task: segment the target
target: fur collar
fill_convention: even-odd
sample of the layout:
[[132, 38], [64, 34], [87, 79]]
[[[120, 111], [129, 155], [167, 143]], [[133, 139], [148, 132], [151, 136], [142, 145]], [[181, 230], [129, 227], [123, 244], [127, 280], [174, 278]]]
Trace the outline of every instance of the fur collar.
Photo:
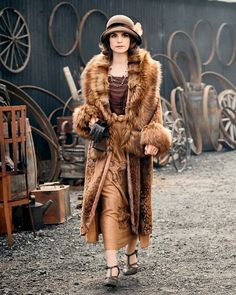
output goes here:
[[128, 61], [128, 74], [129, 78], [128, 83], [128, 87], [129, 91], [126, 109], [126, 115], [122, 116], [118, 116], [111, 112], [109, 104], [108, 86], [108, 73], [110, 65], [109, 59], [101, 53], [93, 57], [87, 65], [82, 74], [81, 79], [81, 86], [83, 95], [85, 98], [87, 103], [94, 105], [102, 111], [104, 117], [108, 122], [114, 120], [123, 120], [133, 117], [133, 113], [138, 110], [143, 100], [149, 99], [151, 103], [156, 104], [156, 97], [159, 96], [159, 90], [161, 79], [161, 70], [159, 62], [152, 59], [149, 53], [143, 49], [138, 49], [135, 55], [131, 56]]

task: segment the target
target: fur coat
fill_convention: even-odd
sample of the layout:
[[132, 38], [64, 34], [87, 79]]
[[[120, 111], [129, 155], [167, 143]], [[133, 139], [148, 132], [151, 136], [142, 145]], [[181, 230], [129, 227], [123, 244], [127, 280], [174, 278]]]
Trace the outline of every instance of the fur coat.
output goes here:
[[[153, 60], [148, 52], [143, 49], [138, 49], [136, 53], [129, 58], [128, 63], [128, 95], [125, 112], [125, 115], [117, 115], [111, 112], [109, 102], [109, 94], [108, 73], [110, 65], [109, 59], [101, 53], [93, 57], [87, 65], [82, 73], [81, 82], [82, 94], [85, 99], [85, 104], [75, 109], [73, 116], [73, 122], [74, 130], [82, 137], [89, 138], [90, 129], [89, 124], [91, 117], [96, 117], [107, 121], [109, 128], [108, 148], [106, 152], [101, 152], [96, 150], [90, 145], [87, 156], [81, 224], [81, 234], [86, 235], [93, 226], [98, 236], [99, 230], [96, 220], [96, 211], [100, 195], [105, 178], [114, 145], [124, 149], [127, 154], [127, 177], [131, 218], [131, 229], [134, 234], [149, 235], [152, 229], [151, 189], [153, 168], [152, 157], [144, 155], [144, 148], [146, 144], [151, 144], [159, 148], [159, 154], [165, 153], [169, 147], [171, 142], [171, 137], [169, 131], [162, 126], [162, 114], [160, 96], [161, 70], [160, 63]], [[116, 133], [113, 124], [117, 121], [124, 122], [123, 135], [123, 142], [116, 142]]]

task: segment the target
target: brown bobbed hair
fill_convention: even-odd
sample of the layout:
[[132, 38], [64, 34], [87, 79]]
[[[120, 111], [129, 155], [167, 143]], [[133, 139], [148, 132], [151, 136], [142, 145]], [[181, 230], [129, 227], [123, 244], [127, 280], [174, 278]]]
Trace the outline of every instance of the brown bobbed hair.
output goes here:
[[[107, 35], [103, 42], [104, 43], [100, 43], [99, 46], [101, 50], [104, 55], [110, 57], [108, 58], [112, 59], [112, 54], [113, 56], [112, 49], [110, 47], [109, 37], [110, 35], [111, 34]], [[131, 35], [129, 33], [130, 39], [130, 46], [128, 50], [128, 56], [134, 55], [138, 47], [136, 39]]]

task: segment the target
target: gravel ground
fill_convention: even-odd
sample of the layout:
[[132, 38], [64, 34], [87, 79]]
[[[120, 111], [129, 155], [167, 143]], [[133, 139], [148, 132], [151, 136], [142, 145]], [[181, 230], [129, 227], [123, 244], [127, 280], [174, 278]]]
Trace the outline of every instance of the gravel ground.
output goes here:
[[[110, 293], [121, 294], [154, 294], [163, 295], [172, 294], [189, 295], [196, 294], [207, 295], [211, 294], [236, 295], [236, 203], [235, 166], [236, 151], [218, 153], [212, 152], [203, 154], [197, 157], [192, 157], [189, 167], [186, 171], [180, 174], [176, 173], [172, 165], [155, 171], [153, 187], [154, 191], [153, 199], [154, 227], [151, 245], [147, 251], [139, 250], [140, 273], [132, 277], [120, 276], [119, 285], [116, 290], [105, 289], [102, 284], [105, 274], [105, 261], [103, 255], [102, 243], [94, 245], [86, 245], [83, 238], [79, 236], [79, 215], [80, 211], [75, 209], [76, 198], [81, 192], [78, 188], [72, 187], [70, 196], [72, 205], [73, 217], [64, 224], [48, 226], [38, 232], [35, 240], [31, 232], [19, 232], [14, 234], [15, 242], [11, 250], [7, 248], [5, 235], [0, 237], [0, 294], [27, 295], [60, 294], [86, 294], [106, 294]], [[119, 255], [122, 268], [124, 251], [120, 250]]]

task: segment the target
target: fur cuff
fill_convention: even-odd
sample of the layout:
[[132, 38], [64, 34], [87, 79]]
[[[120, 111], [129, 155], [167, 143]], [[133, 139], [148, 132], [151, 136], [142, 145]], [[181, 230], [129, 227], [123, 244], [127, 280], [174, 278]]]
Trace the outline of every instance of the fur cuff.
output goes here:
[[82, 105], [82, 106], [75, 108], [73, 115], [73, 127], [74, 131], [78, 133], [80, 136], [89, 138], [89, 131], [90, 133], [89, 123], [92, 117], [99, 118], [99, 112], [96, 107], [86, 104]]
[[159, 123], [150, 123], [150, 124], [146, 126], [142, 129], [141, 136], [141, 141], [140, 141], [142, 145], [146, 145], [150, 144], [155, 146], [159, 148], [159, 153], [163, 153], [167, 151], [171, 144], [171, 134], [169, 130]]

